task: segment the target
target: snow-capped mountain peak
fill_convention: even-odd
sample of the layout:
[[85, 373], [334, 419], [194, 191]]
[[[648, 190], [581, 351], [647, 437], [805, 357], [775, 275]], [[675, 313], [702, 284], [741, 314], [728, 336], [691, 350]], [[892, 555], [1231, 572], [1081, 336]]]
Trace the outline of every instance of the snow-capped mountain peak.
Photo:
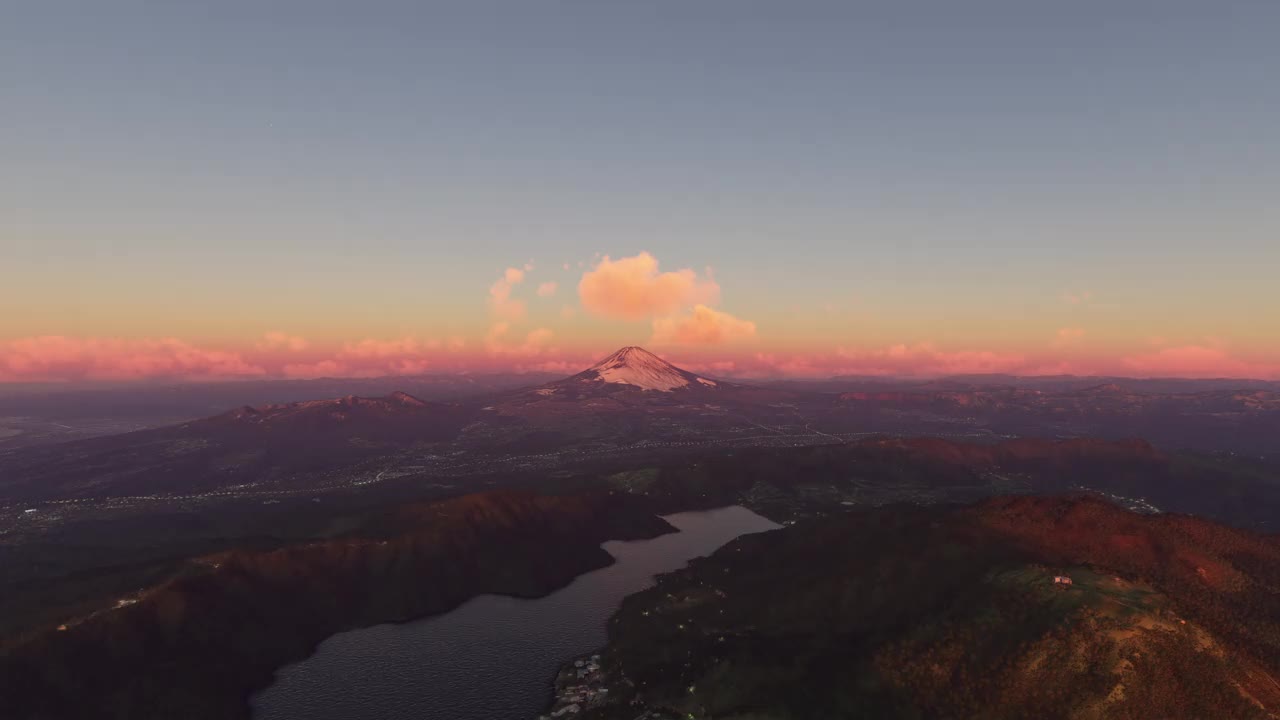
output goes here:
[[622, 348], [599, 362], [581, 374], [583, 379], [630, 385], [646, 390], [668, 392], [688, 386], [695, 381], [714, 388], [714, 383], [682, 370], [640, 347], [630, 346]]

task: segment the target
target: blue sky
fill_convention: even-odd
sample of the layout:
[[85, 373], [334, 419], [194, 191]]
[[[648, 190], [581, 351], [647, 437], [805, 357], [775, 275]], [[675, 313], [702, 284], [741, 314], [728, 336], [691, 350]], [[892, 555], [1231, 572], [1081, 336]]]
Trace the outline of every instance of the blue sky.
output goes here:
[[[714, 267], [725, 309], [757, 321], [765, 344], [932, 342], [1024, 345], [1069, 323], [1060, 297], [1087, 291], [1106, 312], [1089, 335], [1113, 350], [1131, 335], [1177, 336], [1179, 342], [1228, 341], [1255, 354], [1280, 348], [1280, 293], [1272, 280], [1280, 252], [1277, 191], [1280, 186], [1280, 3], [1270, 2], [616, 2], [45, 2], [7, 2], [0, 10], [0, 261], [13, 270], [0, 304], [26, 311], [0, 323], [0, 339], [46, 334], [120, 336], [180, 335], [225, 341], [279, 327], [337, 338], [371, 334], [476, 332], [488, 322], [483, 291], [505, 267], [532, 261], [569, 289], [579, 262], [651, 252], [666, 269]], [[619, 338], [631, 332], [601, 321], [559, 335]], [[835, 307], [834, 319], [795, 323], [788, 316]]]

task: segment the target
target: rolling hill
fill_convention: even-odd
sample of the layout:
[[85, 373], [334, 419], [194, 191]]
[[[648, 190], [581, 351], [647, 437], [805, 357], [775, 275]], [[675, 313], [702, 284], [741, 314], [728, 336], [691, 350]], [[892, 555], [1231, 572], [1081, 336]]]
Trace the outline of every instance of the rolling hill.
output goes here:
[[604, 654], [609, 692], [580, 718], [941, 718], [1274, 718], [1280, 716], [1280, 541], [1185, 516], [1142, 516], [1088, 498], [994, 498], [972, 506], [927, 508], [894, 506], [803, 522], [784, 530], [743, 538], [627, 600], [610, 625], [611, 642]]

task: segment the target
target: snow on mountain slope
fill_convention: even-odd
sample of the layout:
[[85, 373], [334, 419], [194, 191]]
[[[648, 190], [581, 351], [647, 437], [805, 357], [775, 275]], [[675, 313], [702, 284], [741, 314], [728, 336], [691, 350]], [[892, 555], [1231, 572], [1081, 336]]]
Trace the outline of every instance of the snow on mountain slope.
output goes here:
[[665, 392], [687, 387], [695, 381], [709, 387], [715, 387], [715, 383], [688, 372], [681, 370], [655, 355], [639, 347], [631, 346], [619, 350], [577, 376], [582, 380], [631, 385], [646, 390]]

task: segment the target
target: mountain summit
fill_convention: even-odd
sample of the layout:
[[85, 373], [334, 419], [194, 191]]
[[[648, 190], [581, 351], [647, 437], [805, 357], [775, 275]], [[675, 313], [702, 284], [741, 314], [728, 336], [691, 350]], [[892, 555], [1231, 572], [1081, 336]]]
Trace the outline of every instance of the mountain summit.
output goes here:
[[645, 390], [667, 392], [692, 386], [714, 388], [719, 386], [717, 382], [683, 370], [642, 348], [635, 346], [630, 346], [620, 349], [571, 379], [583, 382], [599, 382], [630, 385]]

